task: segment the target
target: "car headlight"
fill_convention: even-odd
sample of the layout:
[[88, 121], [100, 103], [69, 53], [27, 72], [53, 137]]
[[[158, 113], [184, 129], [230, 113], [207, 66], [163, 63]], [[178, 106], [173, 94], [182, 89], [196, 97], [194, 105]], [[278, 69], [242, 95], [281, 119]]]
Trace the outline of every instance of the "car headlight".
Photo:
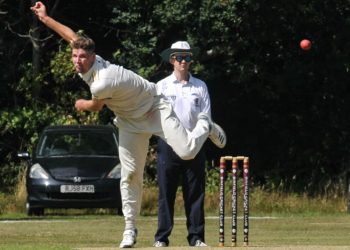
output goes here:
[[49, 179], [49, 175], [48, 174], [40, 165], [40, 164], [37, 163], [35, 164], [30, 168], [29, 177], [33, 179]]
[[113, 168], [107, 176], [107, 178], [120, 179], [121, 177], [121, 165], [120, 163], [115, 167]]

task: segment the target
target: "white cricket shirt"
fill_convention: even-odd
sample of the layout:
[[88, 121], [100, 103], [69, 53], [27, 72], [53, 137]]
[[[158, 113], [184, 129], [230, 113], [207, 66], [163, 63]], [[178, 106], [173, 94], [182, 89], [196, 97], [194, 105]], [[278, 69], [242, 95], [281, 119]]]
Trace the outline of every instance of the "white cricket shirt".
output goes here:
[[102, 100], [103, 99], [108, 108], [112, 110], [117, 116], [125, 118], [138, 118], [140, 117], [150, 110], [154, 100], [154, 96], [156, 96], [156, 86], [154, 83], [150, 82], [133, 72], [121, 66], [113, 64], [96, 55], [96, 59], [90, 70], [84, 74], [79, 74], [86, 83], [90, 86], [90, 90], [93, 97], [94, 98]]
[[179, 82], [176, 78], [174, 73], [165, 78], [161, 80], [157, 83], [157, 90], [158, 94], [163, 94], [171, 103], [175, 112], [183, 125], [186, 129], [192, 130], [195, 126], [197, 122], [197, 117], [200, 112], [204, 112], [211, 115], [211, 108], [210, 99], [207, 87], [205, 83], [201, 80], [194, 77], [190, 74], [189, 81], [185, 84]]

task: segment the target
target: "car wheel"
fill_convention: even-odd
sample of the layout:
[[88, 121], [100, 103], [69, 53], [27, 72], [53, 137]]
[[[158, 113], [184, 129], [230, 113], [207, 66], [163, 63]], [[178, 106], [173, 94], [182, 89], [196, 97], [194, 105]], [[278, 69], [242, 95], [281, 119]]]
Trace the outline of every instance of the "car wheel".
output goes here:
[[347, 192], [347, 211], [350, 215], [350, 170], [347, 174], [346, 182]]
[[44, 208], [39, 207], [39, 208], [37, 207], [35, 208], [31, 206], [29, 202], [26, 203], [26, 207], [27, 215], [30, 216], [43, 216], [44, 214]]
[[124, 216], [123, 215], [122, 207], [118, 207], [116, 210], [116, 214], [120, 216]]

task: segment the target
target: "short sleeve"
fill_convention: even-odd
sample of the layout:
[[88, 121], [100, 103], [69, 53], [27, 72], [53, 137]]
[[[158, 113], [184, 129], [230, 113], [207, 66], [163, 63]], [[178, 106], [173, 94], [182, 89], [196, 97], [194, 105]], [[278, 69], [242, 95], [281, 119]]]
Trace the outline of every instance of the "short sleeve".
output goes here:
[[112, 86], [111, 84], [107, 84], [108, 82], [109, 81], [104, 81], [98, 80], [100, 81], [94, 81], [91, 86], [90, 89], [93, 98], [101, 100], [104, 99], [110, 99], [112, 96]]

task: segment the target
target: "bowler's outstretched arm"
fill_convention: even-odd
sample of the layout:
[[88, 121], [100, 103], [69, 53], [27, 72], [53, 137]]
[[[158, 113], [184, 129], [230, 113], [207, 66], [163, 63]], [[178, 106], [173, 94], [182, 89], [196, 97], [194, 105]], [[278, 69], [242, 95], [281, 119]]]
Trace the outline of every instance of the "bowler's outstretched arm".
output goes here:
[[41, 22], [54, 31], [59, 35], [65, 40], [70, 43], [74, 41], [78, 38], [78, 35], [70, 28], [58, 22], [49, 16], [48, 16], [46, 11], [46, 7], [42, 2], [38, 1], [35, 5], [30, 8], [35, 14]]

